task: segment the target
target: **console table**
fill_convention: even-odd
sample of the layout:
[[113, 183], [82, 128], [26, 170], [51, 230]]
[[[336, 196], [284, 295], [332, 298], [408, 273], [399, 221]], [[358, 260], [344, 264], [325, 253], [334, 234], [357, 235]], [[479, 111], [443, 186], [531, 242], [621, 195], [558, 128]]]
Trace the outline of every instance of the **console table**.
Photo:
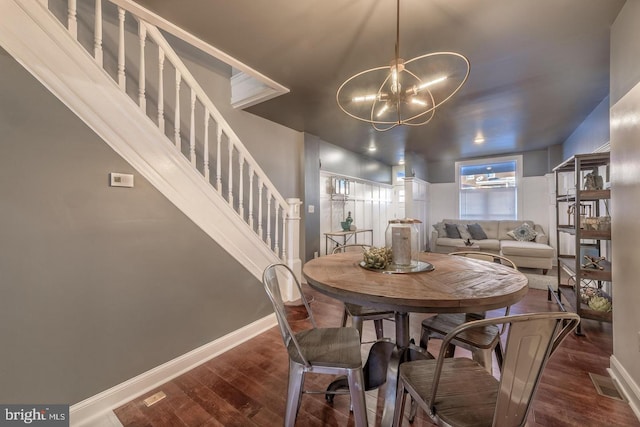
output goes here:
[[370, 233], [370, 239], [371, 245], [373, 242], [373, 229], [359, 229], [352, 231], [340, 231], [324, 233], [325, 235], [325, 254], [331, 253], [329, 241], [335, 243], [336, 247], [344, 245], [351, 243], [351, 239], [353, 238], [353, 243], [358, 245], [358, 234], [365, 233]]

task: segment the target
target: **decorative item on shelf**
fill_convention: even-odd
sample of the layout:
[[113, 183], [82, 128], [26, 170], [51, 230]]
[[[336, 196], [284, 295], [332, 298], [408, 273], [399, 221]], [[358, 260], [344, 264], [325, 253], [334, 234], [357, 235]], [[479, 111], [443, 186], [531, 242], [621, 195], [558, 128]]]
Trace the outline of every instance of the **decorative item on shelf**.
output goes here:
[[591, 172], [585, 175], [584, 180], [584, 190], [590, 191], [595, 190], [602, 190], [604, 187], [603, 179], [598, 173], [597, 168], [593, 168]]
[[[591, 215], [591, 210], [592, 208], [590, 204], [585, 204], [579, 203], [579, 213], [581, 224], [583, 219]], [[574, 215], [576, 207], [576, 203], [571, 203], [567, 209], [568, 219], [568, 225], [572, 225], [572, 219]]]
[[606, 312], [610, 312], [612, 308], [612, 304], [610, 300], [603, 296], [596, 296], [589, 299], [588, 306], [592, 309], [596, 311]]
[[468, 238], [464, 241], [464, 245], [467, 247], [473, 246], [474, 242], [471, 241], [470, 238]]
[[402, 267], [416, 266], [418, 263], [417, 255], [419, 251], [419, 232], [417, 226], [421, 221], [417, 219], [407, 218], [401, 219], [389, 220], [385, 235], [385, 243], [387, 248], [391, 248], [392, 252], [392, 263], [397, 266]]
[[609, 216], [603, 217], [587, 217], [583, 219], [581, 223], [584, 229], [586, 230], [605, 231], [609, 231], [611, 226], [611, 220]]
[[605, 216], [601, 217], [598, 217], [597, 226], [598, 226], [598, 230], [603, 231], [609, 231], [611, 228], [611, 220], [610, 216]]
[[598, 257], [586, 255], [584, 255], [584, 259], [588, 262], [586, 262], [582, 264], [582, 268], [589, 269], [595, 269], [604, 270], [604, 267], [603, 267], [599, 264], [607, 258], [603, 257]]
[[341, 222], [341, 226], [344, 232], [345, 231], [352, 231], [351, 229], [353, 221], [353, 218], [351, 217], [351, 213], [349, 210], [348, 215], [345, 220]]
[[373, 247], [363, 252], [363, 256], [364, 266], [368, 268], [377, 269], [381, 270], [386, 268], [391, 261], [392, 257], [392, 252], [390, 248], [384, 247]]
[[592, 285], [593, 280], [583, 280], [583, 284], [580, 288], [580, 299], [582, 303], [588, 304], [590, 299], [596, 296], [602, 296], [602, 291], [596, 287]]
[[435, 52], [422, 55], [406, 61], [400, 57], [400, 0], [397, 4], [395, 55], [389, 65], [368, 69], [358, 73], [347, 79], [337, 90], [336, 101], [343, 112], [355, 119], [369, 123], [378, 131], [387, 131], [399, 125], [419, 126], [428, 123], [433, 117], [436, 109], [451, 98], [464, 85], [469, 75], [470, 65], [466, 56], [453, 52]]

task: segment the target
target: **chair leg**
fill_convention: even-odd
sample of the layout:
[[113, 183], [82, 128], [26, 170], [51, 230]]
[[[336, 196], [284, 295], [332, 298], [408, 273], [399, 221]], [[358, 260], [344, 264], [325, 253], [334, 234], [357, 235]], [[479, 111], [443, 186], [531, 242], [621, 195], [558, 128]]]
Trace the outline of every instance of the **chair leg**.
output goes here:
[[472, 359], [482, 365], [489, 374], [492, 374], [492, 353], [493, 353], [492, 349], [474, 349], [472, 352]]
[[499, 341], [495, 348], [496, 357], [499, 369], [502, 373], [503, 360], [503, 356], [502, 343]]
[[284, 426], [289, 427], [294, 427], [296, 418], [301, 402], [302, 388], [304, 380], [304, 368], [302, 365], [292, 362], [290, 362], [288, 387], [285, 420]]
[[376, 334], [376, 336], [378, 340], [384, 338], [383, 324], [383, 320], [381, 319], [375, 319], [374, 322]]
[[425, 349], [426, 351], [428, 348], [429, 334], [427, 333], [425, 329], [422, 329], [419, 344], [420, 347]]
[[400, 377], [397, 385], [396, 400], [393, 421], [392, 426], [398, 427], [402, 425], [404, 413], [406, 397], [407, 393], [405, 391], [404, 387], [404, 383]]
[[361, 317], [357, 316], [352, 316], [352, 326], [359, 331], [360, 339], [362, 342], [362, 339], [363, 319]]
[[417, 403], [416, 401], [412, 396], [410, 405], [409, 422], [411, 424], [413, 424], [415, 417], [417, 413]]
[[349, 388], [351, 400], [351, 407], [352, 405], [355, 421], [355, 426], [360, 427], [365, 427], [368, 425], [367, 418], [367, 410], [364, 396], [365, 386], [363, 373], [361, 369], [352, 369], [354, 370], [349, 370], [348, 375]]
[[345, 307], [343, 311], [342, 322], [341, 326], [344, 327], [346, 326], [347, 320], [349, 315], [347, 310], [346, 307]]
[[450, 358], [454, 357], [455, 353], [455, 345], [451, 344], [449, 344], [445, 352], [444, 357], [449, 358]]

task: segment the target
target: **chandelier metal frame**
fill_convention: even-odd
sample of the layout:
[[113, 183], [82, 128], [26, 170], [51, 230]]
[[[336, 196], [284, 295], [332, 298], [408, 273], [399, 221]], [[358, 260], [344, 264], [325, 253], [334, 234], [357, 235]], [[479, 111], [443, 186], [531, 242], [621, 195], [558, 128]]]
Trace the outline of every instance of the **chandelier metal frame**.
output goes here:
[[[470, 61], [463, 55], [453, 52], [433, 52], [405, 61], [400, 57], [400, 0], [397, 0], [396, 37], [395, 56], [389, 65], [367, 69], [348, 78], [336, 91], [336, 101], [343, 112], [355, 119], [372, 124], [373, 128], [378, 131], [387, 131], [399, 125], [420, 126], [429, 122], [434, 116], [436, 109], [458, 92], [467, 80], [470, 72]], [[408, 66], [430, 70], [435, 65], [440, 65], [445, 61], [454, 66], [448, 70], [428, 79], [419, 72], [410, 70]], [[375, 78], [377, 74], [381, 74], [382, 83], [373, 85], [371, 81], [381, 81]]]

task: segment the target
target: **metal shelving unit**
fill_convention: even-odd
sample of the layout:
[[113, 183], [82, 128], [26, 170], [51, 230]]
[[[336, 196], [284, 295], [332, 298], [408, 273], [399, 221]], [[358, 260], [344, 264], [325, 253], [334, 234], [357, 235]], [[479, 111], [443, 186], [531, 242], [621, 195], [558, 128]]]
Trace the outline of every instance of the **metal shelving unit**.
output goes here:
[[[609, 152], [575, 155], [555, 168], [556, 192], [556, 214], [558, 253], [558, 289], [548, 288], [548, 300], [554, 298], [562, 310], [573, 310], [583, 318], [611, 322], [613, 313], [591, 309], [581, 296], [581, 291], [590, 290], [610, 295], [611, 277], [611, 263], [606, 260], [600, 261], [596, 268], [585, 266], [588, 260], [583, 256], [587, 255], [599, 257], [607, 253], [607, 244], [611, 239], [610, 225], [595, 225], [600, 229], [593, 229], [587, 218], [598, 218], [609, 216], [607, 206], [610, 195], [610, 189], [585, 189], [583, 182], [586, 171], [607, 169], [610, 161]], [[575, 253], [567, 253], [572, 251], [562, 250], [561, 239], [564, 234], [573, 237]], [[570, 277], [569, 284], [561, 284], [561, 275], [564, 270]], [[571, 188], [561, 185], [565, 178], [572, 178], [574, 184]], [[575, 333], [582, 334], [579, 326]]]

